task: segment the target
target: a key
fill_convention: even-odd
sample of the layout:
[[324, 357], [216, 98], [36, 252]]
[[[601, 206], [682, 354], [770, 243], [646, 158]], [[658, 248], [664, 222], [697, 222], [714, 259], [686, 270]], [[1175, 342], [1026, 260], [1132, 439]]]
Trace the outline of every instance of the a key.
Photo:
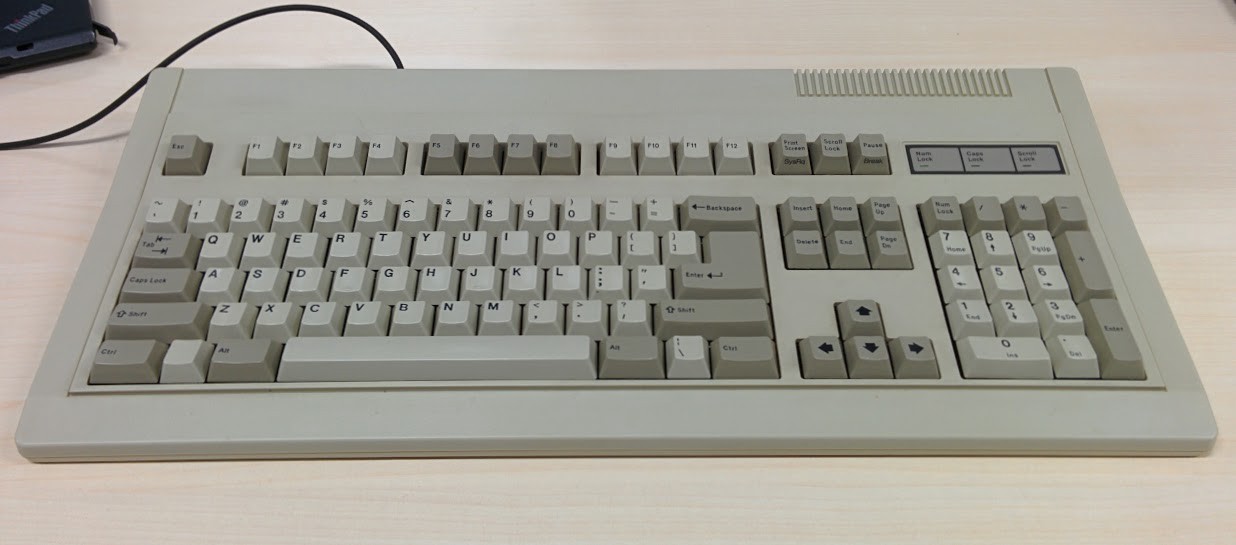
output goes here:
[[476, 334], [477, 319], [479, 312], [476, 305], [468, 302], [454, 301], [445, 301], [438, 305], [434, 335], [439, 336], [471, 336]]
[[212, 149], [212, 144], [205, 142], [195, 135], [173, 135], [169, 141], [163, 171], [163, 175], [174, 176], [201, 176], [205, 174]]
[[1100, 255], [1094, 239], [1087, 231], [1068, 231], [1056, 237], [1055, 244], [1058, 249], [1061, 266], [1075, 300], [1081, 302], [1094, 298], [1113, 298], [1115, 294], [1111, 279]]
[[1069, 299], [1047, 299], [1034, 305], [1035, 312], [1045, 339], [1062, 335], [1085, 335], [1084, 323], [1080, 313], [1074, 302]]
[[1091, 342], [1098, 356], [1101, 378], [1108, 380], [1145, 380], [1146, 376], [1141, 354], [1133, 335], [1117, 301], [1113, 299], [1093, 299], [1078, 304], [1078, 308], [1082, 316]]
[[523, 327], [524, 335], [562, 335], [564, 330], [564, 308], [557, 300], [543, 300], [539, 301], [533, 300], [524, 305], [524, 314]]
[[1018, 262], [1013, 244], [1007, 232], [1001, 230], [997, 231], [985, 230], [972, 235], [970, 241], [974, 254], [974, 260], [980, 268], [995, 265], [1017, 267]]
[[358, 206], [354, 226], [354, 230], [367, 236], [372, 237], [379, 232], [394, 230], [395, 220], [395, 205], [380, 197], [367, 197], [362, 199]]
[[682, 203], [682, 230], [693, 231], [701, 235], [706, 235], [715, 231], [759, 231], [759, 221], [756, 203], [752, 197], [716, 197], [690, 196]]
[[687, 136], [682, 138], [677, 147], [675, 155], [678, 175], [713, 175], [714, 171], [710, 142], [707, 137], [693, 136]]
[[835, 304], [835, 310], [837, 315], [839, 330], [843, 339], [847, 339], [857, 336], [883, 336], [883, 325], [879, 305], [873, 300], [850, 300], [841, 302]]
[[1018, 262], [1023, 269], [1036, 265], [1060, 265], [1059, 256], [1053, 239], [1047, 230], [1023, 230], [1012, 237], [1012, 242]]
[[1027, 295], [1021, 271], [1014, 266], [997, 265], [980, 269], [980, 278], [989, 303], [1004, 299], [1025, 299]]
[[426, 148], [426, 154], [423, 169], [423, 175], [460, 175], [463, 171], [463, 146], [454, 134], [432, 134]]
[[343, 328], [346, 311], [346, 304], [335, 302], [316, 302], [305, 305], [301, 320], [298, 335], [302, 337], [338, 337], [342, 335]]
[[673, 151], [669, 138], [664, 136], [645, 137], [637, 147], [638, 171], [639, 175], [675, 175]]
[[474, 134], [469, 137], [467, 146], [463, 174], [468, 175], [498, 175], [502, 173], [501, 166], [503, 161], [502, 149], [494, 135], [490, 134]]
[[207, 340], [211, 342], [217, 342], [228, 339], [247, 339], [251, 337], [257, 314], [257, 306], [249, 304], [221, 303], [216, 306], [209, 323]]
[[340, 232], [348, 232], [353, 229], [356, 211], [356, 206], [342, 198], [323, 198], [317, 204], [313, 227], [313, 232], [330, 235]]
[[287, 239], [272, 233], [254, 233], [246, 236], [240, 260], [240, 267], [243, 271], [261, 267], [277, 267], [281, 265], [287, 243]]
[[329, 301], [347, 304], [358, 301], [369, 300], [372, 292], [374, 280], [374, 271], [360, 267], [340, 267], [335, 272], [332, 280]]
[[949, 230], [964, 231], [964, 224], [960, 204], [955, 197], [937, 196], [929, 199], [918, 207], [925, 233], [929, 236], [941, 230]]
[[658, 251], [658, 240], [655, 233], [647, 231], [628, 231], [622, 238], [620, 246], [622, 264], [629, 269], [640, 265], [655, 265], [661, 263]]
[[259, 198], [242, 198], [237, 200], [231, 212], [232, 216], [229, 227], [230, 232], [243, 236], [251, 233], [268, 231], [271, 225], [274, 206]]
[[455, 239], [443, 231], [420, 232], [414, 244], [411, 266], [417, 269], [434, 266], [445, 266], [450, 265]]
[[579, 264], [586, 267], [594, 267], [604, 265], [615, 265], [619, 263], [617, 244], [617, 239], [613, 233], [608, 231], [587, 231], [579, 239]]
[[284, 198], [276, 201], [271, 222], [271, 231], [287, 237], [293, 233], [311, 232], [315, 210], [314, 205], [300, 198]]
[[437, 205], [426, 198], [419, 198], [415, 199], [406, 199], [400, 203], [396, 221], [396, 230], [413, 237], [423, 231], [433, 231], [436, 225]]
[[904, 232], [898, 231], [877, 231], [867, 237], [869, 255], [873, 269], [909, 269], [913, 267]]
[[198, 237], [202, 237], [209, 233], [220, 232], [226, 232], [230, 224], [230, 218], [231, 206], [216, 198], [201, 198], [194, 200], [188, 216], [187, 232]]
[[583, 335], [595, 340], [608, 335], [609, 329], [607, 305], [601, 301], [593, 300], [574, 300], [568, 306], [568, 321], [566, 335]]
[[972, 235], [980, 232], [993, 230], [1002, 232], [1006, 231], [1005, 221], [1002, 206], [999, 200], [994, 197], [973, 197], [962, 205], [963, 219], [968, 232]]
[[497, 235], [503, 231], [514, 230], [516, 226], [518, 213], [515, 205], [509, 198], [502, 197], [482, 200], [478, 221], [478, 229], [487, 232], [492, 235]]
[[1056, 299], [1073, 299], [1069, 284], [1061, 267], [1053, 265], [1037, 265], [1022, 270], [1023, 279], [1030, 300], [1036, 303], [1047, 300]]
[[639, 230], [655, 232], [658, 236], [662, 236], [678, 228], [676, 213], [676, 208], [672, 200], [666, 198], [648, 197], [640, 208], [640, 215]]
[[894, 375], [896, 379], [939, 379], [940, 375], [935, 353], [931, 341], [926, 337], [899, 337], [890, 341], [889, 347]]
[[849, 377], [855, 379], [889, 379], [894, 378], [890, 356], [884, 338], [880, 336], [857, 336], [844, 340], [844, 349]]
[[289, 282], [286, 301], [293, 302], [303, 305], [313, 302], [327, 301], [329, 293], [329, 288], [332, 275], [322, 268], [318, 267], [300, 267], [293, 270]]
[[209, 362], [214, 349], [214, 345], [200, 340], [176, 340], [169, 345], [162, 359], [159, 382], [165, 384], [189, 384], [205, 382]]
[[549, 134], [546, 139], [542, 169], [542, 175], [580, 175], [580, 157], [579, 146], [571, 135], [561, 134]]
[[666, 378], [673, 379], [711, 379], [708, 344], [702, 336], [676, 336], [669, 339], [665, 344]]
[[326, 267], [330, 269], [336, 269], [340, 267], [359, 267], [365, 265], [370, 245], [369, 238], [357, 232], [340, 232], [332, 235], [327, 256]]
[[389, 135], [375, 136], [368, 144], [367, 158], [365, 164], [365, 175], [400, 175], [404, 173], [407, 156], [407, 144], [394, 136]]
[[871, 267], [864, 236], [860, 230], [845, 230], [843, 231], [836, 231], [825, 237], [825, 246], [831, 268], [836, 269], [866, 269]]
[[245, 273], [233, 268], [210, 268], [204, 272], [197, 296], [199, 302], [209, 305], [213, 305], [223, 302], [235, 302], [240, 300], [242, 288], [246, 277]]
[[363, 175], [368, 153], [369, 145], [354, 135], [336, 135], [331, 141], [328, 147], [325, 175]]
[[942, 298], [946, 304], [955, 301], [963, 299], [974, 299], [985, 300], [983, 289], [978, 272], [973, 266], [963, 265], [953, 265], [936, 271]]
[[244, 302], [254, 304], [283, 301], [290, 278], [290, 272], [271, 267], [263, 267], [250, 270], [247, 277], [241, 299]]
[[625, 235], [627, 231], [636, 230], [636, 206], [630, 198], [611, 198], [604, 201], [601, 206], [600, 229], [613, 232], [619, 236]]
[[613, 137], [607, 137], [604, 142], [598, 145], [599, 149], [598, 174], [603, 175], [636, 175], [637, 171], [634, 153], [634, 145], [629, 138]]
[[210, 233], [205, 236], [198, 254], [197, 266], [198, 270], [204, 270], [213, 267], [238, 267], [244, 244], [243, 238], [232, 233]]
[[107, 340], [101, 343], [92, 363], [88, 383], [93, 384], [150, 384], [159, 382], [160, 378], [161, 364], [168, 347], [166, 342], [144, 339], [146, 340]]
[[504, 291], [502, 299], [512, 300], [518, 303], [526, 303], [530, 301], [543, 299], [542, 285], [544, 285], [542, 268], [523, 266], [515, 266], [507, 269], [504, 279]]
[[201, 244], [201, 240], [187, 233], [151, 233], [140, 236], [133, 256], [132, 267], [151, 268], [193, 268], [198, 260]]
[[403, 301], [413, 300], [416, 292], [416, 272], [409, 267], [384, 267], [376, 271], [373, 300], [393, 304]]
[[640, 265], [633, 272], [631, 291], [633, 298], [648, 301], [654, 304], [671, 298], [670, 280], [669, 271], [666, 267], [658, 265]]
[[153, 200], [148, 207], [142, 232], [146, 234], [159, 233], [179, 233], [185, 231], [185, 225], [189, 210], [189, 206], [178, 199], [172, 198], [159, 198]]
[[1036, 337], [967, 337], [956, 341], [958, 359], [963, 376], [967, 379], [1050, 379], [1054, 376], [1050, 357], [1042, 340]]
[[900, 210], [896, 200], [892, 197], [872, 197], [860, 205], [859, 211], [864, 231], [869, 236], [878, 231], [903, 231]]
[[851, 172], [856, 175], [873, 175], [890, 174], [890, 165], [887, 146], [882, 134], [858, 134], [854, 140], [848, 143], [848, 151]]
[[447, 301], [457, 300], [460, 279], [459, 271], [451, 267], [439, 266], [432, 266], [421, 269], [417, 284], [417, 293], [416, 300], [423, 301], [433, 304], [437, 304]]
[[412, 242], [410, 237], [399, 231], [376, 232], [370, 243], [366, 265], [371, 268], [405, 266], [409, 264], [410, 260]]
[[283, 344], [290, 338], [297, 336], [303, 311], [299, 305], [287, 302], [272, 302], [260, 305], [254, 327], [253, 338], [267, 338]]
[[437, 230], [445, 233], [451, 237], [465, 231], [475, 231], [477, 223], [477, 208], [468, 197], [448, 197], [443, 200], [439, 209], [439, 218], [437, 224]]
[[1086, 231], [1088, 227], [1085, 210], [1079, 197], [1055, 197], [1046, 204], [1045, 211], [1048, 227], [1053, 235], [1058, 236], [1068, 231]]
[[843, 379], [848, 378], [848, 374], [840, 340], [836, 337], [820, 336], [814, 336], [798, 340], [797, 344], [802, 376], [807, 379]]
[[568, 197], [562, 205], [561, 218], [561, 229], [568, 231], [577, 236], [597, 229], [597, 222], [594, 202], [588, 197]]
[[768, 295], [761, 249], [758, 235], [753, 232], [716, 232], [705, 236], [705, 254], [710, 256], [710, 262], [685, 264], [679, 267], [674, 274], [675, 293], [681, 299], [721, 299], [750, 298], [767, 300]]
[[699, 238], [694, 231], [669, 231], [662, 239], [662, 253], [665, 265], [676, 267], [681, 265], [702, 262], [699, 246]]
[[554, 300], [567, 301], [586, 298], [586, 292], [584, 280], [584, 268], [572, 264], [571, 266], [556, 266], [549, 268], [548, 273], [547, 297]]
[[838, 231], [862, 231], [857, 203], [853, 197], [830, 197], [820, 208], [820, 216], [825, 236]]
[[389, 327], [390, 307], [380, 302], [366, 301], [352, 302], [347, 311], [344, 329], [344, 336], [350, 337], [367, 336], [386, 336]]
[[404, 301], [393, 304], [389, 332], [390, 337], [407, 336], [427, 336], [432, 334], [433, 315], [434, 307], [424, 301]]
[[775, 349], [770, 339], [763, 337], [720, 337], [711, 343], [710, 355], [713, 379], [773, 379], [780, 378]]
[[991, 302], [990, 308], [994, 321], [996, 336], [1021, 337], [1040, 337], [1041, 333], [1036, 314], [1028, 301], [1016, 299], [1002, 299]]
[[538, 251], [537, 266], [546, 268], [557, 265], [572, 265], [577, 263], [577, 249], [576, 238], [568, 231], [551, 231], [542, 232], [537, 245]]
[[558, 207], [547, 197], [529, 197], [524, 201], [520, 217], [519, 230], [528, 232], [534, 237], [539, 236], [545, 231], [558, 229]]
[[534, 264], [534, 239], [528, 231], [503, 231], [496, 242], [498, 246], [495, 258], [495, 264], [499, 267], [505, 268], [522, 265], [530, 266]]
[[802, 134], [782, 134], [771, 145], [771, 158], [774, 175], [806, 175], [811, 174], [811, 164], [807, 144], [806, 136]]
[[326, 255], [328, 246], [327, 237], [317, 233], [294, 233], [289, 237], [284, 252], [283, 266], [288, 268], [301, 267], [322, 267], [325, 263]]
[[653, 379], [666, 378], [661, 343], [656, 338], [636, 336], [613, 336], [601, 340], [601, 347], [598, 377], [602, 379]]
[[793, 231], [820, 231], [819, 214], [815, 199], [811, 197], [791, 197], [778, 206], [781, 230], [783, 237]]
[[203, 273], [187, 268], [132, 268], [126, 275], [120, 291], [119, 302], [126, 303], [181, 302], [190, 302], [196, 299]]
[[783, 239], [783, 245], [785, 252], [787, 269], [804, 269], [813, 270], [828, 269], [828, 264], [824, 248], [824, 238], [818, 230], [795, 230], [785, 235]]
[[520, 335], [520, 307], [512, 301], [503, 301], [491, 300], [480, 304], [480, 315], [477, 335]]
[[964, 231], [958, 230], [940, 230], [929, 236], [928, 244], [933, 263], [937, 269], [958, 265], [967, 266], [976, 264], [970, 242]]
[[821, 134], [808, 145], [812, 168], [812, 173], [818, 175], [846, 175], [851, 174], [851, 170], [847, 144], [842, 134]]
[[1008, 231], [1014, 235], [1026, 230], [1047, 230], [1046, 214], [1041, 202], [1037, 197], [1029, 196], [1016, 196], [1004, 203], [1003, 207]]
[[619, 266], [599, 266], [589, 270], [589, 298], [600, 300], [608, 303], [612, 303], [629, 297], [627, 270]]
[[987, 304], [984, 300], [974, 299], [960, 299], [946, 305], [945, 309], [953, 340], [972, 336], [987, 337], [995, 335], [994, 320]]
[[488, 233], [481, 231], [467, 231], [459, 233], [456, 240], [453, 263], [456, 268], [460, 268], [472, 266], [488, 266], [493, 264], [493, 248], [492, 239]]
[[479, 304], [485, 301], [496, 300], [501, 297], [501, 273], [493, 267], [485, 266], [471, 266], [464, 270], [461, 281], [461, 288], [459, 299]]
[[610, 313], [611, 335], [618, 336], [652, 336], [652, 327], [649, 306], [644, 300], [619, 300], [610, 305]]
[[713, 149], [715, 173], [719, 175], [753, 175], [754, 173], [749, 140], [736, 137], [724, 137], [715, 143]]
[[288, 147], [288, 156], [286, 168], [286, 175], [314, 175], [319, 176], [323, 175], [327, 160], [327, 145], [320, 138], [313, 136], [300, 136], [290, 140]]
[[1052, 362], [1055, 379], [1099, 379], [1101, 375], [1098, 363], [1098, 357], [1088, 338], [1083, 335], [1063, 335], [1061, 336], [1051, 336], [1046, 339], [1046, 346]]
[[771, 337], [773, 333], [770, 313], [766, 302], [756, 299], [712, 300], [679, 300], [664, 301], [657, 305], [655, 313], [655, 331], [658, 338], [665, 339], [679, 335], [701, 336], [709, 340], [724, 336], [757, 337]]
[[530, 134], [513, 134], [508, 137], [502, 169], [504, 175], [539, 175], [541, 168], [541, 154], [535, 137]]
[[207, 382], [220, 383], [273, 382], [282, 349], [281, 345], [269, 339], [230, 339], [217, 343], [211, 360], [207, 377]]

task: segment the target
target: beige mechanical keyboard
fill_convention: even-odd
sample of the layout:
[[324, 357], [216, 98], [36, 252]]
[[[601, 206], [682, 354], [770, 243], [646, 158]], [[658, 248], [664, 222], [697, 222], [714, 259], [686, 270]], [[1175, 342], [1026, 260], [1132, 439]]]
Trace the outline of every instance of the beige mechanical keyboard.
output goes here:
[[1076, 72], [1066, 69], [910, 71], [601, 71], [161, 70], [152, 75], [105, 208], [27, 401], [16, 440], [22, 453], [34, 461], [431, 456], [920, 454], [1199, 455], [1211, 448], [1217, 431], [1204, 392], [1124, 205]]

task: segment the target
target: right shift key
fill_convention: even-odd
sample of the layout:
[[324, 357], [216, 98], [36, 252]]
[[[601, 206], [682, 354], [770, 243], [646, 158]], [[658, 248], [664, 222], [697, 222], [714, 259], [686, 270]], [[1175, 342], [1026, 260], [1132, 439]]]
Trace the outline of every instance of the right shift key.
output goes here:
[[1078, 304], [1078, 308], [1082, 316], [1086, 332], [1098, 355], [1101, 379], [1109, 380], [1145, 380], [1146, 376], [1139, 348], [1117, 301], [1113, 299], [1095, 299]]
[[1111, 278], [1102, 260], [1094, 238], [1086, 231], [1068, 231], [1056, 237], [1055, 241], [1063, 270], [1074, 298], [1078, 303], [1099, 298], [1111, 298], [1115, 296]]

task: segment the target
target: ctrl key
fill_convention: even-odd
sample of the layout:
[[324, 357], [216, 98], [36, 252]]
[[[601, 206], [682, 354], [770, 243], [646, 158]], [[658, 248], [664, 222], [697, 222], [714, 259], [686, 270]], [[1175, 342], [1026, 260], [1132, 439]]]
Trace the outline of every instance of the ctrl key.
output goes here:
[[763, 337], [719, 337], [711, 345], [712, 376], [716, 379], [775, 379], [780, 378], [775, 351], [771, 339]]
[[167, 349], [167, 344], [152, 340], [110, 340], [102, 343], [97, 352], [89, 376], [89, 384], [150, 384], [159, 382], [160, 366]]

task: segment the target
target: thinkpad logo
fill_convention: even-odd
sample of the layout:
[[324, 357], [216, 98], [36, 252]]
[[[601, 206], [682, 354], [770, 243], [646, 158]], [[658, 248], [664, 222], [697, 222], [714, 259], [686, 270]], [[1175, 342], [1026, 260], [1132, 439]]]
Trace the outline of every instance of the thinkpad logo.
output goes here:
[[25, 15], [19, 18], [14, 20], [3, 28], [11, 32], [17, 33], [38, 22], [45, 16], [54, 11], [54, 8], [46, 4], [42, 4], [37, 8], [29, 12]]

